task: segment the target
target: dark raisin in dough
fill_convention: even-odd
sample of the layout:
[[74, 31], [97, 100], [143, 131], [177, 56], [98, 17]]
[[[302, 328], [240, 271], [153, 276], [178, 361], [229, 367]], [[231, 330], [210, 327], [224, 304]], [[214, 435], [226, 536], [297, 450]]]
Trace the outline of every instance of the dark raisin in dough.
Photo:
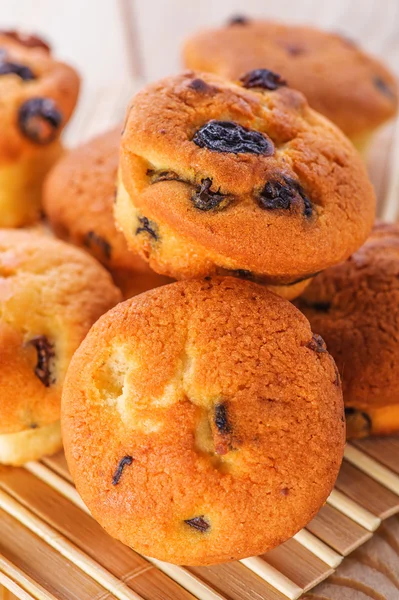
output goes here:
[[112, 248], [109, 242], [104, 238], [100, 236], [93, 231], [89, 231], [86, 235], [84, 241], [85, 246], [89, 248], [97, 247], [108, 261], [111, 259]]
[[294, 202], [298, 201], [299, 198], [303, 206], [303, 215], [308, 218], [312, 216], [313, 212], [312, 205], [310, 201], [307, 197], [303, 189], [299, 183], [291, 178], [283, 176], [281, 181], [277, 180], [268, 181], [260, 194], [258, 199], [260, 207], [267, 210], [290, 210]]
[[195, 79], [194, 79], [190, 82], [189, 87], [194, 90], [201, 93], [206, 92], [210, 90], [210, 86], [203, 80], [201, 78], [197, 78]]
[[327, 302], [318, 302], [312, 303], [305, 300], [304, 299], [304, 303], [309, 307], [319, 312], [326, 313], [331, 309], [331, 303]]
[[148, 233], [155, 241], [158, 240], [158, 235], [156, 231], [156, 225], [152, 222], [146, 217], [139, 217], [140, 226], [136, 229], [136, 235], [137, 235], [143, 232]]
[[365, 412], [356, 409], [351, 407], [345, 407], [345, 413], [347, 428], [347, 437], [365, 437], [371, 434], [372, 427], [372, 422], [370, 416]]
[[203, 180], [197, 191], [190, 197], [196, 209], [203, 211], [221, 210], [227, 207], [231, 201], [231, 196], [222, 195], [217, 192], [211, 192], [212, 181], [209, 177]]
[[250, 71], [241, 77], [240, 81], [245, 88], [260, 88], [273, 91], [283, 86], [287, 85], [286, 81], [278, 74], [271, 71], [267, 69], [256, 69], [251, 71]]
[[50, 49], [50, 45], [41, 38], [35, 35], [25, 34], [21, 32], [14, 30], [0, 30], [0, 35], [4, 35], [13, 39], [17, 41], [21, 44], [27, 47], [40, 47], [44, 49], [49, 52], [51, 48]]
[[18, 123], [21, 133], [31, 141], [37, 144], [44, 145], [53, 141], [57, 136], [59, 128], [62, 122], [62, 116], [55, 103], [52, 99], [46, 98], [31, 98], [23, 103], [20, 107], [18, 113]]
[[312, 334], [312, 338], [310, 341], [307, 345], [308, 348], [318, 353], [326, 353], [327, 351], [326, 345], [323, 339], [320, 335], [316, 334]]
[[274, 152], [274, 146], [272, 141], [266, 135], [254, 130], [251, 130], [231, 121], [225, 121], [211, 120], [200, 128], [195, 134], [193, 140], [196, 145], [216, 152], [227, 153], [251, 153], [260, 155], [271, 156]]
[[46, 387], [49, 387], [51, 383], [55, 383], [51, 379], [50, 363], [55, 354], [53, 345], [51, 344], [46, 336], [37, 336], [29, 341], [29, 344], [33, 345], [37, 352], [37, 363], [34, 370], [35, 374]]
[[391, 88], [381, 77], [377, 76], [376, 75], [373, 79], [374, 84], [377, 89], [387, 97], [390, 99], [394, 100], [395, 98], [395, 94], [393, 90]]
[[157, 183], [163, 181], [182, 181], [182, 179], [175, 172], [171, 171], [156, 171], [149, 169], [148, 169], [146, 173], [151, 179], [151, 184]]
[[228, 25], [245, 25], [249, 23], [249, 19], [246, 17], [242, 15], [233, 15], [228, 21]]
[[227, 410], [225, 404], [221, 403], [215, 405], [214, 419], [217, 430], [222, 434], [227, 434], [231, 432], [231, 427], [228, 421]]
[[247, 280], [254, 281], [257, 279], [256, 277], [251, 271], [242, 269], [237, 269], [235, 270], [230, 270], [229, 273], [233, 276], [243, 279]]
[[121, 460], [113, 477], [112, 482], [114, 486], [118, 484], [120, 480], [125, 466], [130, 466], [133, 462], [133, 457], [128, 455], [125, 455]]
[[204, 515], [200, 515], [202, 516], [195, 517], [192, 519], [185, 520], [184, 523], [185, 523], [191, 527], [203, 533], [207, 532], [207, 531], [210, 527], [209, 523], [205, 520]]
[[34, 74], [31, 69], [27, 66], [16, 63], [10, 62], [0, 62], [0, 76], [3, 75], [15, 74], [23, 80], [26, 81], [34, 80], [36, 78]]
[[284, 47], [289, 55], [292, 56], [299, 56], [305, 53], [305, 51], [304, 47], [298, 45], [292, 44], [285, 44]]

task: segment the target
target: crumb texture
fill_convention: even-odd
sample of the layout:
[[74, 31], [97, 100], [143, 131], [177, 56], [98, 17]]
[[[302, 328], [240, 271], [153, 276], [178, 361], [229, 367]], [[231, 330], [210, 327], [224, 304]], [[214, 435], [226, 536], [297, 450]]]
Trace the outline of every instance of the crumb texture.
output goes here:
[[249, 20], [244, 24], [232, 24], [216, 29], [201, 31], [187, 40], [183, 50], [184, 60], [187, 67], [220, 75], [231, 80], [237, 80], [251, 70], [259, 71], [269, 69], [281, 75], [291, 87], [300, 91], [305, 95], [313, 108], [327, 117], [351, 137], [360, 137], [395, 115], [398, 104], [398, 87], [394, 75], [378, 60], [362, 51], [356, 43], [336, 33], [330, 33], [304, 26], [295, 26], [260, 20]]
[[378, 223], [366, 243], [345, 262], [329, 269], [315, 277], [298, 301], [298, 305], [310, 321], [312, 328], [321, 334], [336, 362], [342, 378], [348, 425], [348, 434], [352, 437], [363, 437], [371, 433], [392, 433], [399, 430], [399, 371], [397, 365], [399, 354], [399, 225]]
[[251, 280], [285, 288], [287, 298], [298, 292], [290, 285], [346, 258], [364, 242], [371, 229], [374, 217], [374, 194], [363, 163], [353, 146], [340, 131], [309, 107], [303, 95], [274, 79], [274, 86], [247, 87], [251, 78], [233, 84], [210, 73], [187, 72], [150, 85], [134, 97], [128, 111], [121, 143], [120, 175], [115, 207], [115, 217], [131, 248], [139, 253], [158, 272], [180, 279], [210, 275], [248, 273]]
[[[70, 359], [91, 326], [105, 311], [111, 308], [121, 299], [119, 290], [113, 285], [110, 275], [92, 258], [79, 250], [42, 234], [15, 230], [0, 230], [0, 350], [1, 362], [0, 385], [0, 407], [1, 415], [0, 434], [10, 434], [43, 428], [45, 438], [45, 426], [59, 420], [62, 385]], [[38, 436], [30, 437], [35, 441], [40, 440]]]
[[96, 323], [75, 355], [69, 370], [63, 394], [63, 432], [68, 462], [77, 487], [94, 516], [113, 535], [139, 552], [175, 563], [202, 564], [231, 560], [264, 552], [293, 535], [313, 517], [332, 489], [342, 457], [344, 438], [344, 425], [341, 389], [336, 380], [335, 365], [329, 354], [309, 346], [313, 338], [309, 324], [295, 307], [259, 285], [228, 277], [177, 283], [154, 290], [119, 305]]

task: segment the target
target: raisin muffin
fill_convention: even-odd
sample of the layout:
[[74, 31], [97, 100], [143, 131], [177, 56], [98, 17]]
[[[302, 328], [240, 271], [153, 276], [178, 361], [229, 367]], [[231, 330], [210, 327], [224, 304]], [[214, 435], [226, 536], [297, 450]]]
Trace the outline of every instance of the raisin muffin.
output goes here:
[[71, 67], [54, 60], [48, 47], [41, 39], [31, 36], [21, 35], [12, 31], [8, 32], [2, 31], [0, 35], [0, 88], [1, 94], [0, 117], [3, 132], [0, 142], [0, 227], [20, 227], [31, 223], [39, 218], [41, 205], [41, 190], [45, 174], [61, 154], [60, 134], [71, 115], [77, 100], [79, 85], [78, 75]]
[[152, 271], [146, 262], [133, 252], [129, 251], [123, 234], [116, 230], [113, 214], [113, 205], [115, 197], [120, 136], [120, 127], [102, 134], [70, 152], [58, 162], [47, 177], [44, 188], [44, 210], [56, 235], [72, 243], [84, 248], [110, 270], [116, 283], [126, 298], [171, 281], [169, 279]]
[[0, 354], [1, 358], [0, 387], [0, 462], [17, 465], [53, 452], [61, 448], [60, 425], [60, 407], [61, 391], [65, 373], [72, 355], [95, 320], [120, 300], [120, 292], [114, 285], [108, 272], [89, 255], [60, 241], [41, 235], [19, 230], [3, 229], [0, 233]]
[[65, 382], [62, 405], [62, 421], [67, 460], [77, 488], [94, 517], [112, 535], [142, 554], [179, 564], [200, 565], [232, 560], [262, 553], [291, 537], [314, 516], [332, 489], [342, 457], [344, 442], [344, 416], [341, 388], [334, 361], [327, 352], [321, 336], [313, 335], [307, 320], [293, 305], [258, 284], [229, 277], [208, 278], [203, 280], [181, 281], [146, 292], [117, 306], [96, 323], [73, 358]]
[[241, 17], [230, 22], [222, 28], [201, 31], [188, 40], [183, 48], [184, 62], [189, 68], [207, 71], [235, 80], [251, 70], [266, 68], [281, 74], [289, 85], [305, 94], [311, 107], [327, 117], [333, 122], [360, 147], [373, 130], [395, 115], [398, 105], [398, 89], [395, 77], [382, 63], [364, 52], [351, 40], [336, 33], [330, 33], [306, 26], [297, 26], [268, 21], [246, 19]]
[[298, 305], [308, 318], [313, 328], [323, 336], [331, 353], [335, 359], [343, 380], [343, 386], [348, 437], [362, 437], [372, 434], [391, 434], [399, 431], [399, 225], [383, 224], [377, 224], [364, 246], [343, 263], [332, 268], [317, 276], [298, 301]]
[[371, 229], [375, 210], [375, 198], [362, 161], [348, 139], [328, 121], [309, 108], [303, 95], [287, 87], [278, 75], [265, 71], [246, 74], [239, 86], [214, 75], [187, 72], [150, 85], [134, 98], [129, 109], [121, 144], [119, 183], [115, 207], [115, 216], [131, 248], [140, 253], [155, 271], [179, 279], [218, 274], [230, 274], [267, 284], [288, 298], [293, 298], [301, 292], [313, 274], [346, 258], [363, 243]]

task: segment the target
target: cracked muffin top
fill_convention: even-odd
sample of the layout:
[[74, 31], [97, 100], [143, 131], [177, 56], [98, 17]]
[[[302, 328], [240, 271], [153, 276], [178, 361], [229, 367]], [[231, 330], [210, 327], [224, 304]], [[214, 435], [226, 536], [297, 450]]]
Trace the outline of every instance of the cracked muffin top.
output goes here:
[[43, 235], [17, 230], [0, 230], [0, 351], [1, 361], [0, 384], [0, 434], [17, 432], [44, 426], [59, 419], [62, 383], [71, 357], [94, 321], [120, 300], [120, 292], [113, 284], [109, 273], [89, 255], [64, 243]]
[[38, 37], [20, 34], [14, 31], [0, 31], [0, 86], [1, 94], [0, 117], [3, 133], [0, 140], [0, 160], [7, 162], [16, 160], [22, 155], [27, 154], [41, 146], [45, 146], [58, 139], [63, 128], [70, 118], [77, 100], [79, 88], [79, 77], [73, 68], [54, 59], [47, 44]]
[[345, 134], [357, 140], [395, 115], [398, 105], [398, 90], [396, 78], [380, 61], [362, 51], [353, 41], [336, 33], [329, 33], [311, 27], [288, 25], [276, 22], [240, 18], [232, 21], [224, 27], [200, 31], [187, 40], [183, 50], [184, 62], [187, 67], [217, 74], [232, 80], [238, 79], [248, 71], [254, 69], [267, 68], [279, 73], [288, 81], [289, 85], [305, 94], [311, 106], [340, 127]]
[[366, 243], [345, 262], [327, 270], [316, 277], [298, 301], [298, 306], [308, 318], [313, 328], [323, 336], [329, 350], [335, 359], [343, 380], [343, 388], [348, 424], [348, 432], [351, 437], [358, 437], [373, 433], [379, 434], [399, 431], [399, 370], [398, 366], [399, 350], [399, 225], [377, 223]]
[[[223, 269], [248, 271], [272, 283], [289, 283], [307, 277], [346, 258], [363, 243], [371, 228], [374, 216], [375, 196], [363, 163], [350, 142], [335, 126], [310, 108], [302, 94], [289, 88], [277, 74], [264, 70], [245, 74], [240, 84], [231, 83], [211, 74], [188, 72], [153, 83], [135, 96], [128, 111], [121, 144], [120, 181], [115, 210], [117, 220], [131, 246], [142, 253], [156, 270], [166, 268], [167, 274], [179, 278], [212, 274]], [[184, 241], [184, 251], [169, 252], [172, 241]]]
[[339, 376], [321, 337], [312, 334], [308, 321], [293, 305], [257, 284], [229, 277], [179, 282], [150, 291], [117, 306], [95, 324], [71, 362], [63, 391], [62, 414], [64, 441], [68, 463], [81, 496], [96, 519], [112, 535], [143, 554], [179, 564], [209, 564], [263, 553], [292, 536], [314, 516], [332, 489], [342, 457], [344, 441], [343, 405]]

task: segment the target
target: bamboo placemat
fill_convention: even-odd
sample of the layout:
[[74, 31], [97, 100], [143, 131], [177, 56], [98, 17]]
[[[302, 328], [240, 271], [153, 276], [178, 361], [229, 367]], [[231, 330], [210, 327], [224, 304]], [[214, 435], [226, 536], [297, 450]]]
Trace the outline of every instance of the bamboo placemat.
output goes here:
[[[371, 538], [383, 520], [399, 512], [399, 437], [359, 441], [347, 445], [343, 464], [334, 490], [325, 505], [307, 527], [281, 546], [261, 556], [212, 567], [179, 567], [141, 556], [109, 537], [92, 518], [75, 490], [62, 453], [28, 465], [23, 468], [0, 468], [0, 600], [55, 600], [194, 600], [295, 600], [332, 574], [345, 557]], [[127, 85], [99, 90], [86, 89], [68, 136], [69, 145], [73, 145], [122, 121], [126, 106], [132, 94], [141, 84], [132, 82]], [[381, 133], [371, 152], [370, 170], [379, 201], [379, 215], [386, 219], [396, 219], [399, 190], [399, 169], [392, 168], [399, 163], [399, 127], [392, 126]]]

